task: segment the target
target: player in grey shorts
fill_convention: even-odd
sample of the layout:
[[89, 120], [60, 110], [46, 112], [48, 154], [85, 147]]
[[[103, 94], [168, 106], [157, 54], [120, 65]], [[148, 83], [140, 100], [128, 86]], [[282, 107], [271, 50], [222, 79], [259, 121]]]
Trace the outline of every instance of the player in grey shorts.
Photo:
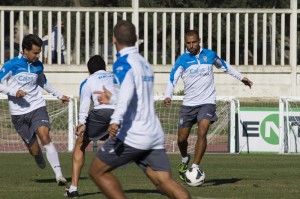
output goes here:
[[112, 172], [114, 169], [131, 162], [135, 162], [143, 171], [160, 192], [170, 198], [187, 199], [191, 198], [187, 190], [173, 179], [171, 173], [170, 166], [164, 145], [164, 133], [160, 122], [155, 113], [153, 92], [154, 84], [154, 72], [151, 66], [139, 53], [135, 45], [137, 38], [135, 27], [130, 21], [119, 20], [115, 26], [113, 32], [113, 42], [118, 52], [117, 55], [118, 59], [113, 65], [113, 71], [120, 85], [118, 95], [110, 94], [105, 89], [102, 96], [101, 92], [98, 100], [102, 103], [111, 104], [114, 98], [116, 102], [116, 109], [111, 117], [111, 121], [108, 128], [109, 140], [99, 150], [90, 167], [89, 174], [96, 185], [107, 198], [112, 198], [123, 199], [127, 198], [118, 179]]
[[[106, 131], [108, 127], [111, 120], [111, 116], [114, 111], [115, 105], [100, 105], [97, 99], [98, 95], [94, 92], [104, 89], [102, 88], [104, 87], [110, 90], [114, 90], [113, 87], [115, 86], [114, 77], [112, 73], [106, 71], [106, 65], [104, 61], [101, 56], [97, 55], [91, 57], [87, 64], [87, 67], [90, 74], [87, 79], [83, 81], [80, 87], [80, 101], [79, 120], [79, 124], [77, 125], [76, 134], [77, 135], [76, 142], [73, 152], [72, 167], [72, 183], [70, 187], [65, 191], [65, 196], [70, 197], [79, 197], [78, 188], [78, 183], [81, 171], [84, 165], [85, 159], [85, 150], [91, 141], [95, 141], [100, 140], [104, 141], [108, 138], [108, 134]], [[90, 105], [93, 101], [93, 108], [94, 109], [90, 110]]]
[[203, 105], [193, 106], [189, 106], [181, 105], [180, 111], [179, 114], [179, 125], [178, 123], [179, 128], [182, 128], [189, 127], [202, 120], [203, 119], [207, 119], [211, 121], [211, 123], [215, 122], [218, 118], [216, 114], [216, 105], [214, 104], [205, 104]]
[[36, 133], [38, 128], [42, 126], [48, 127], [50, 130], [50, 124], [48, 114], [46, 107], [42, 107], [26, 114], [20, 115], [13, 115], [11, 116], [12, 120], [12, 122], [17, 132], [21, 137], [25, 143], [25, 145], [29, 148], [36, 142], [37, 138]]
[[171, 172], [170, 166], [167, 155], [165, 149], [142, 150], [134, 148], [122, 142], [115, 138], [115, 140], [109, 139], [105, 145], [99, 150], [97, 154], [98, 158], [113, 168], [119, 167], [131, 162], [135, 162], [145, 173], [147, 168], [147, 167], [151, 167], [154, 171], [160, 171]]

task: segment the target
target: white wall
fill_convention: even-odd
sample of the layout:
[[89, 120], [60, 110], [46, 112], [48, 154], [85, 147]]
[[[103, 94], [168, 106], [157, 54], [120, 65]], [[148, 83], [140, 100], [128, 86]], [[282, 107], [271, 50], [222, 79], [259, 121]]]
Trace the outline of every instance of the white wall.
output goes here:
[[[277, 98], [280, 96], [291, 96], [292, 92], [291, 83], [292, 85], [291, 68], [287, 66], [276, 66], [272, 67], [268, 66], [237, 66], [237, 70], [241, 72], [251, 79], [254, 83], [253, 87], [251, 90], [240, 82], [227, 74], [224, 74], [221, 70], [215, 69], [215, 82], [218, 96], [234, 96], [238, 98]], [[54, 65], [50, 66], [45, 66], [45, 74], [54, 87], [61, 91], [63, 94], [70, 95], [77, 97], [79, 96], [79, 88], [80, 84], [88, 75], [86, 66], [75, 66]], [[154, 66], [155, 76], [155, 86], [154, 91], [155, 95], [162, 95], [169, 77], [169, 73], [171, 69], [171, 66]], [[299, 87], [300, 79], [300, 71], [297, 71], [297, 95], [300, 95]], [[182, 81], [180, 80], [177, 85], [175, 92], [183, 89]]]

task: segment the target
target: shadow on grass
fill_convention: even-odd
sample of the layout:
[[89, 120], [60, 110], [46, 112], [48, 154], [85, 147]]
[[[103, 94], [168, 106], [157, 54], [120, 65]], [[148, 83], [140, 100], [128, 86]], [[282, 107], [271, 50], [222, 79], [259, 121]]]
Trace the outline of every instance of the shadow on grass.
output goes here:
[[88, 196], [101, 194], [102, 196], [102, 193], [100, 192], [95, 192], [91, 193], [82, 193], [84, 194], [79, 193], [81, 198], [82, 197]]
[[243, 179], [237, 178], [231, 178], [229, 179], [210, 179], [205, 181], [204, 185], [209, 186], [216, 186], [226, 184], [232, 184], [237, 182]]
[[[56, 184], [56, 179], [54, 178], [50, 178], [52, 179], [38, 179], [30, 180], [38, 183], [51, 183], [55, 182]], [[89, 177], [80, 177], [80, 181], [81, 180], [89, 179]], [[70, 177], [65, 179], [68, 181], [66, 182], [71, 182], [72, 178]]]
[[134, 193], [149, 194], [155, 194], [162, 195], [159, 191], [155, 190], [151, 189], [153, 190], [145, 189], [127, 189], [129, 190], [124, 190], [124, 193]]

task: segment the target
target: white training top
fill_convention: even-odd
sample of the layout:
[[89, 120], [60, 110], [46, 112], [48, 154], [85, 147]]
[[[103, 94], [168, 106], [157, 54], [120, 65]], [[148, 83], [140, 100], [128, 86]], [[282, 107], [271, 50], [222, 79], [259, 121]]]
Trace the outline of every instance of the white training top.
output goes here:
[[81, 83], [80, 88], [80, 102], [79, 119], [79, 123], [84, 124], [86, 123], [86, 119], [89, 113], [91, 100], [93, 101], [93, 108], [96, 109], [109, 108], [114, 109], [116, 105], [112, 105], [100, 104], [97, 98], [99, 94], [94, 94], [94, 91], [103, 91], [103, 85], [107, 89], [114, 95], [115, 95], [115, 88], [114, 88], [116, 84], [114, 80], [115, 80], [115, 76], [113, 73], [102, 70], [98, 70], [100, 71], [97, 71], [91, 75]]
[[153, 94], [154, 74], [151, 66], [138, 52], [137, 47], [127, 47], [118, 52], [117, 55], [118, 59], [113, 66], [113, 71], [119, 80], [120, 86], [116, 109], [111, 118], [112, 118], [111, 123], [120, 124], [120, 131], [116, 137], [128, 145], [135, 148], [144, 150], [155, 149], [164, 149], [164, 134], [159, 120], [154, 111], [154, 98]]
[[177, 59], [175, 64], [171, 71], [169, 81], [166, 88], [164, 96], [166, 97], [172, 98], [175, 86], [180, 76], [183, 80], [184, 86], [184, 92], [183, 105], [188, 106], [195, 106], [205, 104], [216, 104], [216, 93], [214, 79], [213, 69], [213, 65], [241, 81], [245, 77], [225, 61], [219, 58], [214, 51], [207, 49], [202, 49], [201, 47], [199, 55], [195, 55], [187, 51], [183, 54]]
[[[60, 99], [62, 95], [55, 89], [51, 85], [47, 80], [44, 74], [43, 69], [43, 64], [39, 60], [33, 63], [28, 63], [26, 58], [23, 57], [22, 52], [18, 56], [10, 60], [4, 64], [0, 72], [0, 78], [1, 82], [0, 87], [0, 92], [4, 94], [8, 95], [9, 106], [11, 115], [20, 115], [28, 113], [41, 107], [46, 106], [45, 100], [44, 100], [40, 87]], [[16, 94], [18, 90], [22, 90], [26, 92], [25, 96], [21, 98], [17, 98]], [[4, 83], [7, 82], [7, 87]]]

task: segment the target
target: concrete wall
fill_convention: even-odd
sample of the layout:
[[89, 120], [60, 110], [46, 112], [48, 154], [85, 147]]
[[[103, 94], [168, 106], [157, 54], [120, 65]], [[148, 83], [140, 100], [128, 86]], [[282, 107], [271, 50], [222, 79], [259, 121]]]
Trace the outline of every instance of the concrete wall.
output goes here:
[[[280, 96], [292, 96], [292, 83], [291, 66], [237, 66], [236, 69], [251, 79], [254, 83], [253, 88], [251, 89], [229, 75], [224, 73], [220, 69], [215, 69], [215, 82], [218, 96], [234, 96], [238, 98], [277, 98]], [[79, 96], [79, 89], [80, 83], [88, 76], [87, 67], [82, 65], [78, 66], [51, 65], [53, 66], [45, 66], [45, 74], [54, 87], [61, 91], [63, 94], [70, 95], [77, 97]], [[155, 76], [155, 95], [163, 95], [164, 90], [169, 77], [169, 73], [171, 69], [171, 66], [154, 66]], [[297, 75], [296, 93], [298, 97], [300, 94], [299, 86], [300, 80], [300, 72], [298, 69]], [[176, 87], [175, 92], [182, 90], [183, 86], [181, 79], [180, 79]]]

